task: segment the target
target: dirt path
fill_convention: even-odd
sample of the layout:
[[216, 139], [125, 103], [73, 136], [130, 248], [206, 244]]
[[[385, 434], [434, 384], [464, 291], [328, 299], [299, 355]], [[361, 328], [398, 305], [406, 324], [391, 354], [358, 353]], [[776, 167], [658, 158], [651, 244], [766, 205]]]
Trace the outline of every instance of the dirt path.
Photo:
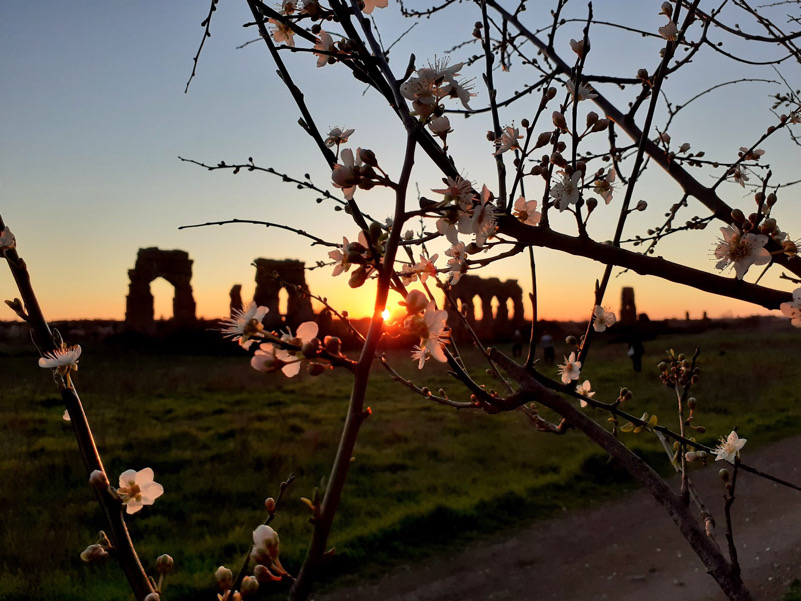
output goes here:
[[[472, 601], [484, 600], [641, 601], [714, 601], [726, 599], [661, 507], [646, 491], [639, 491], [594, 510], [575, 512], [558, 519], [536, 524], [508, 540], [472, 546], [450, 557], [433, 560], [421, 566], [405, 566], [379, 580], [332, 594], [316, 597], [318, 601]], [[758, 601], [780, 600], [792, 579], [801, 577], [801, 494], [744, 472], [738, 475], [737, 498], [734, 507], [734, 530], [745, 581]], [[796, 437], [745, 455], [746, 461], [762, 470], [795, 483], [801, 482], [801, 457], [801, 437]], [[697, 489], [718, 521], [717, 538], [725, 547], [722, 487], [717, 475], [722, 462], [693, 473]]]

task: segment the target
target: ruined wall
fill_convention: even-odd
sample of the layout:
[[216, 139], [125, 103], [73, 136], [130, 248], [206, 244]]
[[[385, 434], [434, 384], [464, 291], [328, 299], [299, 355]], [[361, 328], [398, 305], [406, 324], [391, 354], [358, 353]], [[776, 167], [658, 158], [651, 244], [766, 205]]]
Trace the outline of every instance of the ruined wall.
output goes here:
[[[288, 326], [294, 330], [299, 324], [305, 321], [314, 320], [315, 316], [312, 307], [310, 298], [303, 292], [307, 290], [305, 275], [305, 266], [303, 262], [296, 260], [276, 260], [259, 258], [254, 261], [257, 268], [256, 277], [256, 288], [254, 299], [258, 306], [266, 306], [269, 310], [263, 321], [267, 329], [277, 329], [284, 326]], [[282, 316], [279, 311], [279, 293], [282, 288], [287, 292], [287, 304], [286, 315]]]
[[161, 277], [168, 281], [175, 289], [173, 301], [173, 324], [182, 327], [189, 327], [196, 323], [196, 306], [191, 289], [192, 263], [187, 252], [179, 250], [161, 250], [157, 248], [139, 249], [134, 269], [129, 270], [129, 292], [126, 299], [126, 329], [144, 333], [153, 333], [155, 329], [154, 316], [153, 296], [150, 290], [150, 284], [156, 278]]
[[[468, 322], [478, 335], [487, 340], [498, 338], [511, 338], [514, 331], [524, 323], [524, 311], [522, 297], [522, 289], [515, 280], [502, 281], [497, 278], [486, 278], [470, 275], [463, 275], [457, 284], [451, 287], [451, 297], [460, 307], [466, 315]], [[452, 326], [455, 336], [463, 339], [464, 329], [453, 307], [450, 307], [448, 324]], [[481, 305], [482, 318], [478, 321], [475, 309], [477, 302]], [[511, 316], [509, 314], [507, 302], [511, 299], [513, 307]], [[493, 315], [493, 298], [497, 305], [497, 313]]]

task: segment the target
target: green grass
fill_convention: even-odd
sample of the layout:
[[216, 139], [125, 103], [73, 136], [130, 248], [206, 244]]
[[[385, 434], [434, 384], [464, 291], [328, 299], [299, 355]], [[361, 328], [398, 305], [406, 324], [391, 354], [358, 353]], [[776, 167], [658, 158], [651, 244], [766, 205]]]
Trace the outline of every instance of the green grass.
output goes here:
[[[117, 349], [85, 348], [76, 382], [109, 474], [151, 466], [166, 493], [128, 521], [144, 565], [150, 570], [160, 553], [174, 556], [178, 572], [168, 579], [167, 599], [213, 598], [213, 572], [220, 563], [235, 568], [249, 547], [251, 530], [264, 519], [263, 499], [277, 494], [279, 483], [292, 472], [297, 477], [273, 524], [281, 537], [282, 561], [290, 572], [297, 572], [310, 535], [309, 510], [298, 500], [324, 484], [347, 407], [350, 377], [344, 372], [288, 379], [251, 370], [246, 355], [224, 357], [141, 354]], [[342, 583], [344, 573], [372, 576], [390, 566], [447, 550], [457, 543], [494, 535], [573, 507], [592, 505], [631, 486], [627, 478], [576, 432], [559, 437], [536, 432], [520, 412], [497, 415], [440, 407], [414, 396], [377, 369], [368, 393], [373, 414], [365, 423], [355, 453], [343, 502], [330, 543], [337, 551], [327, 566], [325, 581]], [[5, 429], [0, 440], [0, 599], [105, 600], [131, 598], [115, 563], [83, 565], [77, 556], [102, 527], [101, 515], [87, 483], [70, 426], [61, 420], [63, 410], [47, 373], [37, 367], [34, 355], [1, 355], [0, 419]], [[597, 346], [581, 376], [591, 379], [600, 400], [613, 401], [622, 385], [635, 393], [627, 408], [632, 414], [656, 413], [664, 425], [675, 421], [675, 395], [660, 385], [654, 367], [667, 347], [689, 353], [701, 345], [702, 378], [694, 394], [699, 400], [696, 422], [708, 429], [700, 439], [711, 444], [734, 427], [750, 441], [744, 451], [801, 430], [800, 378], [794, 365], [798, 333], [761, 334], [738, 331], [648, 342], [644, 373], [635, 375], [621, 345]], [[461, 392], [440, 366], [431, 363], [420, 373], [406, 353], [391, 353], [394, 365], [435, 390], [443, 385], [454, 399]], [[647, 434], [620, 435], [665, 474], [671, 469], [657, 442]], [[469, 363], [477, 363], [477, 353], [470, 352]]]

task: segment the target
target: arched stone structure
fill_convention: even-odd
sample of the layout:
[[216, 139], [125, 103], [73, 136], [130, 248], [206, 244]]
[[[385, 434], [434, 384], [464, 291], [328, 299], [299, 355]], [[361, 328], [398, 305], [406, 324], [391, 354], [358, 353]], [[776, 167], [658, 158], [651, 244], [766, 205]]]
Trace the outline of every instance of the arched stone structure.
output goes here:
[[[266, 328], [272, 330], [284, 326], [288, 326], [294, 329], [302, 322], [315, 319], [310, 298], [300, 292], [307, 289], [305, 278], [305, 266], [303, 262], [296, 260], [277, 260], [258, 258], [254, 262], [257, 268], [256, 277], [256, 288], [254, 299], [258, 306], [266, 306], [269, 310], [263, 321]], [[279, 311], [279, 293], [282, 288], [287, 292], [287, 308], [286, 315], [282, 316]]]
[[[466, 312], [467, 321], [483, 339], [506, 338], [511, 337], [513, 331], [524, 322], [524, 312], [521, 289], [516, 280], [501, 281], [497, 278], [482, 278], [478, 276], [463, 275], [457, 284], [451, 287], [451, 296]], [[461, 337], [460, 320], [451, 306], [449, 321], [457, 337]], [[474, 302], [477, 298], [481, 305], [482, 319], [476, 319]], [[507, 303], [511, 299], [514, 311], [509, 316]], [[497, 312], [493, 316], [493, 299], [497, 300]]]
[[622, 287], [621, 298], [620, 322], [624, 324], [635, 324], [637, 321], [637, 314], [634, 291], [634, 287]]
[[239, 284], [235, 284], [231, 289], [229, 294], [230, 298], [229, 311], [229, 316], [233, 318], [236, 313], [243, 311], [243, 302], [241, 296], [241, 290], [242, 286]]
[[185, 327], [194, 325], [196, 321], [196, 306], [191, 289], [192, 263], [187, 252], [179, 250], [161, 250], [157, 248], [139, 249], [134, 269], [129, 270], [129, 293], [126, 300], [126, 329], [146, 333], [153, 333], [155, 328], [153, 297], [150, 290], [151, 281], [161, 276], [175, 288], [173, 303], [173, 323], [178, 326]]

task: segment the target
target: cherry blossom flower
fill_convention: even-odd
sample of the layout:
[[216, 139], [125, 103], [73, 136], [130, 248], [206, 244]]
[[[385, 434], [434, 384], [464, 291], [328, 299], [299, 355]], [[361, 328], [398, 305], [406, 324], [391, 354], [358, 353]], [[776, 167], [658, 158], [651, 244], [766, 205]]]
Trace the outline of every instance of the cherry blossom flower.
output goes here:
[[731, 175], [735, 183], [739, 183], [744, 189], [746, 183], [749, 179], [743, 170], [739, 168], [734, 169]]
[[277, 532], [269, 526], [262, 524], [255, 529], [252, 535], [254, 546], [251, 552], [251, 557], [256, 563], [265, 567], [281, 575], [287, 575], [286, 571], [282, 566], [279, 557], [279, 538]]
[[366, 14], [371, 14], [375, 8], [386, 8], [388, 5], [388, 0], [364, 0], [364, 8], [361, 10]]
[[579, 83], [577, 92], [574, 82], [572, 80], [568, 80], [565, 85], [573, 98], [581, 101], [596, 98], [598, 95], [593, 92], [591, 87], [583, 84]]
[[495, 206], [491, 203], [492, 194], [485, 184], [482, 189], [481, 197], [478, 205], [473, 208], [472, 213], [465, 212], [460, 216], [459, 223], [459, 231], [462, 233], [473, 233], [476, 237], [476, 243], [479, 247], [484, 245], [486, 239], [494, 235], [496, 229]]
[[452, 130], [448, 117], [444, 115], [430, 119], [429, 127], [434, 134], [444, 139]]
[[361, 178], [360, 173], [360, 167], [362, 166], [361, 151], [359, 147], [355, 159], [353, 152], [350, 148], [342, 149], [341, 156], [342, 164], [336, 164], [332, 172], [332, 182], [334, 187], [342, 189], [344, 195], [347, 200], [351, 200], [358, 184]]
[[[584, 382], [576, 386], [576, 393], [591, 398], [597, 393], [591, 390], [591, 384], [589, 380], [585, 380]], [[581, 407], [587, 407], [588, 403], [583, 399], [579, 399]]]
[[276, 357], [276, 351], [274, 345], [270, 343], [262, 343], [256, 351], [250, 362], [251, 366], [255, 369], [266, 373], [274, 371], [278, 369], [282, 366], [282, 362]]
[[665, 146], [669, 145], [671, 141], [671, 137], [668, 133], [664, 132], [660, 132], [658, 136], [659, 141], [661, 141]]
[[404, 285], [407, 286], [412, 282], [417, 281], [418, 277], [421, 283], [425, 283], [429, 276], [436, 276], [437, 269], [434, 263], [437, 259], [439, 255], [435, 254], [429, 260], [421, 254], [419, 262], [413, 265], [403, 265], [401, 269], [401, 278]]
[[466, 208], [472, 205], [475, 195], [472, 182], [461, 177], [454, 178], [448, 177], [442, 180], [446, 184], [446, 188], [440, 189], [433, 189], [432, 192], [444, 195], [444, 201], [457, 203], [461, 207]]
[[679, 31], [677, 26], [671, 19], [665, 26], [657, 28], [659, 33], [664, 39], [670, 41], [676, 41], [678, 36]]
[[422, 255], [420, 255], [420, 260], [414, 267], [416, 272], [418, 272], [421, 283], [424, 283], [429, 276], [436, 277], [437, 269], [434, 263], [438, 259], [438, 254], [434, 254], [428, 259]]
[[447, 60], [435, 60], [433, 64], [417, 70], [417, 75], [406, 80], [401, 86], [400, 90], [402, 95], [413, 103], [413, 110], [423, 119], [427, 119], [433, 112], [440, 100], [447, 97], [458, 98], [466, 109], [470, 108], [468, 104], [471, 95], [469, 85], [463, 82], [457, 82], [455, 78], [465, 63], [459, 63], [449, 66]]
[[733, 264], [737, 279], [742, 280], [751, 265], [764, 265], [770, 262], [771, 256], [768, 250], [764, 248], [768, 241], [768, 236], [762, 234], [742, 233], [735, 224], [719, 228], [723, 236], [714, 251], [715, 257], [719, 260], [715, 267], [722, 270]]
[[562, 181], [557, 183], [552, 186], [549, 192], [550, 196], [555, 199], [557, 207], [561, 211], [565, 210], [571, 205], [577, 203], [580, 197], [580, 180], [582, 175], [582, 171], [576, 170], [569, 178], [564, 171], [559, 172], [562, 177]]
[[[428, 302], [424, 294], [417, 290], [409, 292], [404, 302], [408, 315], [404, 322], [404, 326], [408, 332], [420, 337], [420, 344], [415, 346], [412, 355], [413, 360], [418, 361], [418, 368], [422, 369], [427, 359], [431, 357], [441, 362], [446, 362], [447, 358], [444, 351], [444, 346], [450, 338], [450, 332], [446, 330], [447, 324], [447, 310], [438, 310], [434, 301]], [[425, 307], [421, 315], [421, 305]]]
[[272, 37], [277, 44], [283, 42], [290, 47], [295, 47], [294, 36], [294, 32], [289, 25], [280, 20], [271, 18], [267, 21], [272, 25], [271, 30]]
[[324, 143], [328, 147], [339, 146], [339, 145], [347, 142], [349, 138], [355, 131], [355, 129], [347, 129], [343, 131], [340, 127], [333, 127], [328, 133]]
[[497, 149], [493, 156], [499, 155], [509, 150], [521, 150], [518, 141], [524, 137], [519, 134], [519, 129], [512, 126], [507, 126], [502, 131], [500, 139], [495, 141]]
[[534, 226], [540, 222], [541, 214], [536, 208], [538, 204], [536, 200], [526, 201], [524, 197], [520, 196], [514, 203], [514, 216], [520, 221], [525, 224]]
[[594, 188], [595, 193], [602, 197], [607, 205], [611, 202], [613, 196], [614, 184], [616, 177], [616, 172], [612, 167], [604, 177], [595, 181]]
[[276, 358], [284, 364], [281, 370], [284, 375], [288, 377], [293, 377], [299, 373], [302, 361], [306, 359], [303, 347], [316, 338], [318, 331], [318, 323], [311, 321], [307, 321], [298, 326], [295, 336], [292, 336], [290, 331], [281, 336], [283, 342], [300, 348], [297, 350], [279, 349], [275, 351]]
[[[316, 43], [313, 48], [316, 52], [313, 53], [317, 58], [317, 67], [319, 68], [327, 65], [332, 57], [329, 53], [334, 52], [334, 42], [332, 36], [324, 30], [321, 30]], [[330, 146], [327, 141], [326, 144]]]
[[447, 262], [448, 265], [450, 281], [452, 285], [456, 285], [458, 282], [462, 274], [467, 271], [465, 243], [459, 242], [452, 245], [449, 249], [445, 251], [445, 255], [451, 257]]
[[122, 473], [119, 478], [119, 487], [117, 491], [126, 507], [127, 514], [134, 514], [141, 510], [143, 506], [153, 504], [155, 500], [163, 494], [164, 490], [162, 485], [157, 483], [153, 480], [154, 476], [154, 471], [150, 468], [145, 468], [137, 472], [137, 471], [130, 469]]
[[268, 311], [267, 307], [256, 305], [255, 301], [251, 301], [247, 309], [243, 310], [234, 309], [232, 317], [221, 320], [219, 325], [226, 326], [221, 329], [224, 337], [231, 338], [239, 343], [241, 347], [248, 349], [255, 342], [254, 337], [260, 337], [265, 328], [261, 322]]
[[761, 156], [765, 154], [765, 151], [761, 149], [750, 150], [746, 147], [740, 147], [739, 154], [743, 160], [747, 161], [748, 160], [758, 161]]
[[450, 217], [442, 217], [437, 220], [435, 224], [438, 233], [443, 236], [452, 244], [459, 244], [458, 235], [458, 231], [456, 223]]
[[607, 308], [606, 309], [597, 304], [594, 309], [595, 316], [594, 320], [593, 327], [596, 332], [602, 332], [616, 323], [616, 315]]
[[571, 39], [569, 43], [572, 50], [581, 58], [584, 54], [585, 50], [584, 39], [577, 41], [575, 39]]
[[801, 288], [796, 288], [793, 293], [793, 301], [782, 303], [780, 306], [781, 311], [786, 317], [791, 318], [791, 324], [795, 327], [801, 328]]
[[733, 464], [735, 463], [735, 458], [739, 457], [740, 451], [747, 441], [747, 439], [740, 439], [736, 431], [732, 431], [727, 437], [721, 437], [720, 442], [714, 452], [716, 456], [716, 461], [723, 460]]
[[571, 381], [578, 380], [580, 374], [581, 362], [576, 360], [576, 353], [572, 352], [569, 357], [565, 357], [565, 362], [559, 365], [558, 368], [561, 378], [563, 384], [569, 384]]
[[39, 367], [53, 369], [58, 373], [62, 375], [66, 375], [72, 371], [77, 371], [78, 367], [77, 363], [81, 353], [81, 348], [79, 345], [69, 346], [65, 346], [44, 354], [38, 361]]
[[337, 276], [344, 272], [348, 272], [352, 264], [353, 254], [364, 256], [369, 245], [364, 232], [360, 230], [357, 243], [350, 243], [347, 238], [343, 237], [343, 243], [341, 247], [328, 253], [330, 258], [337, 262], [332, 273], [333, 276]]
[[9, 228], [5, 227], [0, 233], [0, 251], [16, 248], [16, 242], [15, 237]]

